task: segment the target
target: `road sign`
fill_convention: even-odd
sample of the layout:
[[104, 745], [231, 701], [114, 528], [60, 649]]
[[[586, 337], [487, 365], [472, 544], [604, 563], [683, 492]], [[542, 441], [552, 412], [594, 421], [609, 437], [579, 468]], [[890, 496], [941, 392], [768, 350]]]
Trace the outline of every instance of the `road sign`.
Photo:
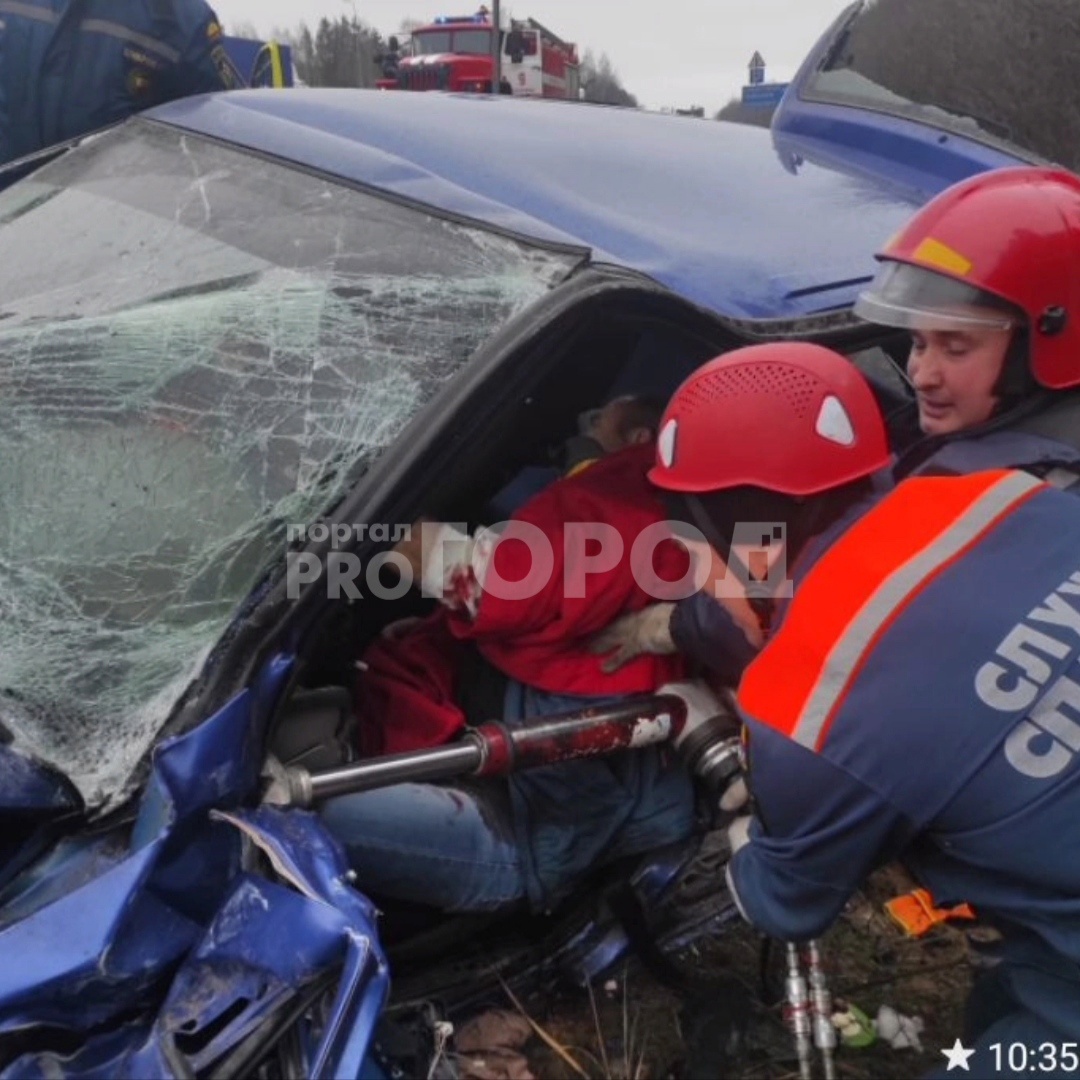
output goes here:
[[785, 83], [772, 83], [770, 84], [751, 85], [742, 87], [742, 104], [752, 107], [773, 108], [778, 105], [789, 84]]
[[752, 85], [760, 85], [764, 83], [765, 63], [759, 51], [755, 51], [749, 63], [749, 83]]

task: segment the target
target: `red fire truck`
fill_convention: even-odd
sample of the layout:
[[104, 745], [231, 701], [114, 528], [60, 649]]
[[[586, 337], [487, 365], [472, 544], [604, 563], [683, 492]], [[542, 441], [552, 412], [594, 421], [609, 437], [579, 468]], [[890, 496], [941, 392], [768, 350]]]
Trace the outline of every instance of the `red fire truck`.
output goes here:
[[[396, 78], [381, 79], [377, 85], [382, 89], [437, 90], [490, 93], [492, 86], [492, 24], [490, 15], [484, 7], [474, 16], [438, 16], [433, 23], [413, 30], [408, 53], [396, 62]], [[529, 19], [511, 21], [509, 27], [500, 31], [501, 55], [501, 91], [512, 95], [579, 100], [579, 63], [576, 46], [559, 38], [535, 20]]]

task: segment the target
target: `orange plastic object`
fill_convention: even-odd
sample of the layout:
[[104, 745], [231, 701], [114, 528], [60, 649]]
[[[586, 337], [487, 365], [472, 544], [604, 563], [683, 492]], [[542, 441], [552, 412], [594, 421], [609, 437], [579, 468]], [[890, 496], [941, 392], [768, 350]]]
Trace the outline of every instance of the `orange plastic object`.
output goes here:
[[937, 908], [930, 893], [924, 889], [917, 889], [893, 899], [884, 905], [888, 914], [908, 936], [915, 937], [923, 936], [934, 927], [951, 919], [976, 919], [975, 913], [969, 905], [963, 904], [947, 909]]

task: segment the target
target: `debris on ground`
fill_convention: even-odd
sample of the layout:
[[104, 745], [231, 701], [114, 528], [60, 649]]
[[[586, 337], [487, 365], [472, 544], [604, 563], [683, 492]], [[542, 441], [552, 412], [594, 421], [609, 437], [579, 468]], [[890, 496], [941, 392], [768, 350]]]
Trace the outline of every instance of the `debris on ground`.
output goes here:
[[906, 1016], [887, 1005], [881, 1005], [874, 1022], [874, 1028], [878, 1037], [888, 1043], [894, 1050], [907, 1049], [922, 1051], [922, 1045], [919, 1037], [925, 1028], [923, 1018]]
[[455, 1040], [458, 1067], [462, 1080], [536, 1080], [521, 1049], [533, 1034], [532, 1024], [519, 1013], [500, 1009], [493, 1009], [471, 1019], [458, 1028]]
[[875, 1022], [854, 1004], [837, 1002], [841, 1007], [832, 1014], [832, 1021], [837, 1030], [841, 1043], [845, 1046], [853, 1048], [861, 1048], [871, 1045], [876, 1041], [877, 1033]]
[[[535, 1037], [521, 1047], [532, 1075], [550, 1080], [678, 1080], [719, 1075], [735, 1080], [776, 1080], [798, 1074], [793, 1040], [783, 1021], [783, 948], [763, 952], [761, 936], [741, 924], [718, 939], [693, 946], [678, 962], [689, 974], [712, 979], [726, 977], [732, 1001], [711, 1003], [663, 986], [632, 959], [592, 992], [585, 989], [534, 995], [514, 1003], [529, 1019]], [[966, 920], [941, 922], [916, 939], [906, 934], [885, 909], [885, 903], [912, 885], [892, 867], [874, 876], [821, 943], [841, 1039], [836, 1052], [838, 1071], [847, 1080], [902, 1080], [938, 1067], [941, 1049], [960, 1035], [964, 1000], [971, 982], [967, 940], [983, 937], [986, 929]], [[734, 1041], [708, 1009], [731, 1015], [747, 1007], [753, 1020], [733, 1059], [716, 1072], [717, 1055], [730, 1053]]]

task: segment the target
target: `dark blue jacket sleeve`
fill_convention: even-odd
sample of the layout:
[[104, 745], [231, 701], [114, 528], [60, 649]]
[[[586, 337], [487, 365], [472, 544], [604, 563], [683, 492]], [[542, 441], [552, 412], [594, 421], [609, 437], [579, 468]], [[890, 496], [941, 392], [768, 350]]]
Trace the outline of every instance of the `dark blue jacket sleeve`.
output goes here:
[[679, 652], [698, 665], [714, 673], [726, 683], [735, 686], [758, 651], [721, 603], [706, 592], [699, 592], [675, 604], [670, 626], [672, 637]]
[[168, 85], [168, 98], [176, 98], [202, 93], [240, 88], [246, 85], [246, 80], [231, 61], [224, 47], [222, 29], [213, 10], [201, 0], [178, 0], [174, 6], [180, 39], [177, 43], [180, 59], [171, 74]]
[[877, 865], [895, 856], [911, 831], [903, 816], [877, 793], [824, 758], [759, 724], [749, 725], [750, 785], [757, 813], [750, 830], [750, 842], [736, 853], [729, 866], [728, 881], [745, 917], [763, 932], [782, 940], [802, 941], [820, 935], [833, 923], [854, 891]]

